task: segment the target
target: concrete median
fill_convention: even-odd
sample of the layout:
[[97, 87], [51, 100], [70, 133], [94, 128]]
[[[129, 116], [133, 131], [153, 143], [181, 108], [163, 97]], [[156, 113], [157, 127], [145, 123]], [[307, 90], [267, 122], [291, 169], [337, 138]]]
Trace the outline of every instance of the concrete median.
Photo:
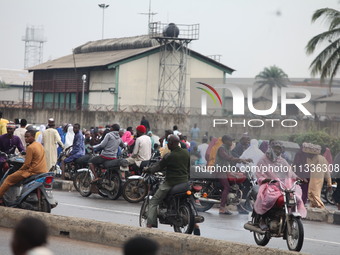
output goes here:
[[263, 255], [276, 254], [282, 255], [287, 254], [297, 254], [293, 252], [237, 243], [224, 241], [189, 235], [167, 232], [160, 230], [141, 228], [80, 218], [63, 216], [4, 207], [0, 207], [0, 227], [13, 228], [19, 220], [26, 216], [36, 217], [46, 222], [49, 228], [51, 235], [68, 237], [68, 238], [107, 245], [115, 247], [122, 247], [125, 241], [134, 236], [142, 236], [150, 238], [157, 241], [160, 245], [161, 249], [161, 254], [167, 255], [178, 254], [193, 254], [197, 255], [216, 254], [250, 254], [254, 255], [259, 254]]

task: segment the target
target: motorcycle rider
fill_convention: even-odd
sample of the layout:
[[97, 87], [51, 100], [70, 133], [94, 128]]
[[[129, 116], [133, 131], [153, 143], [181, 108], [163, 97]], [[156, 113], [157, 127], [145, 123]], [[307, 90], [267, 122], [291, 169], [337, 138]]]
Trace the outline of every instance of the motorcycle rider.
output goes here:
[[189, 173], [190, 165], [190, 159], [189, 152], [185, 149], [180, 148], [179, 143], [179, 138], [174, 135], [170, 135], [167, 140], [168, 142], [168, 147], [171, 152], [165, 155], [161, 161], [156, 165], [147, 170], [151, 172], [166, 170], [166, 175], [164, 183], [161, 184], [153, 197], [151, 198], [149, 206], [147, 222], [147, 228], [157, 227], [157, 206], [161, 203], [173, 186], [179, 184], [188, 182]]
[[28, 130], [25, 134], [25, 140], [27, 144], [26, 156], [24, 163], [19, 170], [8, 176], [4, 181], [0, 187], [0, 204], [3, 204], [3, 196], [8, 189], [12, 186], [21, 181], [33, 175], [44, 173], [48, 172], [46, 162], [45, 155], [45, 151], [42, 145], [35, 141], [35, 130]]
[[84, 138], [82, 134], [82, 132], [80, 132], [80, 125], [81, 124], [77, 123], [73, 125], [73, 130], [75, 134], [73, 141], [72, 147], [72, 151], [71, 151], [69, 156], [63, 160], [61, 165], [62, 175], [62, 179], [65, 179], [65, 164], [70, 163], [85, 155], [85, 147]]
[[[137, 133], [137, 138], [135, 142], [135, 144], [131, 157], [127, 158], [126, 160], [128, 161], [129, 165], [134, 165], [134, 164], [139, 168], [141, 165], [142, 161], [145, 161], [150, 160], [152, 148], [151, 147], [151, 142], [150, 137], [146, 135], [146, 127], [142, 125], [138, 125], [136, 129]], [[125, 173], [123, 172], [122, 172], [122, 178], [124, 181], [125, 177]]]
[[[19, 137], [14, 135], [15, 125], [16, 124], [9, 122], [11, 123], [7, 123], [6, 127], [7, 129], [7, 133], [3, 135], [0, 136], [0, 151], [5, 153], [8, 154], [12, 154], [15, 152], [16, 148], [21, 152], [25, 150], [23, 145]], [[0, 154], [0, 179], [2, 178], [4, 174], [3, 170], [3, 166], [6, 160], [4, 156]]]
[[117, 124], [113, 124], [111, 127], [110, 132], [106, 134], [104, 139], [101, 143], [96, 145], [92, 147], [94, 150], [102, 150], [101, 154], [90, 159], [89, 164], [90, 169], [92, 172], [95, 178], [92, 182], [93, 183], [98, 182], [99, 178], [96, 171], [95, 172], [95, 168], [109, 160], [113, 160], [117, 159], [117, 154], [119, 145], [120, 146], [124, 146], [124, 145], [119, 135], [120, 126]]
[[[272, 183], [271, 185], [267, 184], [272, 180], [282, 181], [286, 187], [290, 188], [295, 180], [300, 178], [292, 171], [290, 166], [286, 160], [281, 157], [282, 149], [282, 144], [278, 141], [272, 141], [271, 146], [266, 153], [260, 160], [257, 165], [256, 174], [257, 179], [260, 186], [256, 200], [254, 206], [254, 212], [260, 215], [263, 215], [273, 207], [277, 200], [282, 194], [279, 187], [279, 183]], [[304, 205], [301, 198], [302, 194], [300, 186], [296, 186], [295, 192], [297, 200], [297, 204], [298, 210], [302, 217], [305, 217], [307, 213]], [[265, 230], [269, 226], [266, 226], [262, 220], [260, 224], [261, 229]]]
[[[251, 159], [242, 159], [232, 156], [230, 149], [233, 143], [234, 139], [227, 135], [225, 135], [221, 138], [223, 143], [219, 148], [217, 152], [216, 159], [216, 169], [218, 169], [218, 166], [222, 168], [222, 167], [226, 167], [240, 163], [246, 164], [252, 161]], [[219, 214], [224, 214], [229, 215], [233, 214], [228, 210], [226, 208], [226, 203], [227, 203], [230, 186], [227, 176], [228, 175], [224, 172], [222, 171], [217, 173], [217, 176], [221, 185], [223, 186], [223, 191], [221, 197], [221, 202], [219, 212]], [[244, 214], [242, 213], [247, 213], [249, 212], [243, 210], [240, 208], [238, 208], [239, 213]]]

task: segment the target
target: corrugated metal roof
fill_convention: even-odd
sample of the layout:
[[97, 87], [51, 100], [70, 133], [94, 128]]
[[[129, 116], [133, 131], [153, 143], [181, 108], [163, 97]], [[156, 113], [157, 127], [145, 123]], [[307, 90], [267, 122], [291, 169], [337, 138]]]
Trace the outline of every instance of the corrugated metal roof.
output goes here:
[[160, 46], [156, 46], [154, 47], [144, 48], [107, 51], [95, 52], [75, 54], [68, 55], [51, 61], [46, 62], [28, 69], [30, 71], [40, 70], [59, 69], [71, 68], [94, 67], [104, 66], [144, 53]]
[[[137, 37], [132, 37], [109, 39], [101, 40], [87, 43], [76, 48], [73, 54], [40, 64], [36, 66], [28, 68], [29, 71], [43, 70], [60, 69], [75, 68], [94, 67], [107, 66], [146, 53], [151, 52], [161, 46], [153, 39], [151, 39], [147, 36], [135, 36]], [[235, 70], [218, 62], [195, 51], [189, 50], [189, 54], [207, 62], [223, 70], [228, 73], [231, 73]]]
[[1, 81], [8, 85], [23, 85], [24, 82], [31, 82], [32, 84], [33, 78], [33, 74], [28, 72], [27, 70], [23, 70], [7, 69], [0, 69], [0, 81]]

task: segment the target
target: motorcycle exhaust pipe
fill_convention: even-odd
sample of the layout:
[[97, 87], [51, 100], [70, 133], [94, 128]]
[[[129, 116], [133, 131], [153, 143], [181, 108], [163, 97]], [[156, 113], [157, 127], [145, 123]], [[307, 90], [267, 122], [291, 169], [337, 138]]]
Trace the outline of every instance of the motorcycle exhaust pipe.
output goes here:
[[200, 215], [196, 215], [195, 218], [195, 223], [200, 223], [204, 222], [204, 217]]
[[213, 204], [218, 203], [222, 202], [219, 200], [207, 198], [201, 198], [203, 197], [199, 198], [200, 203], [201, 202], [210, 203], [215, 203]]
[[267, 232], [260, 229], [262, 228], [253, 225], [249, 223], [245, 223], [244, 226], [245, 229], [251, 231], [261, 234], [265, 234]]

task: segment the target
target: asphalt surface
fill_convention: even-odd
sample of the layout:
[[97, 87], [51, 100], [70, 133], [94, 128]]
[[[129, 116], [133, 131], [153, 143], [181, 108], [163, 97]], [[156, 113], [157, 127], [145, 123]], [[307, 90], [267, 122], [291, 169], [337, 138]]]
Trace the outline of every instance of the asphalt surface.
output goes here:
[[[79, 217], [107, 222], [111, 222], [133, 226], [138, 226], [138, 219], [141, 203], [137, 204], [130, 204], [121, 198], [115, 201], [103, 198], [98, 195], [94, 194], [87, 198], [81, 197], [79, 193], [73, 192], [54, 191], [55, 198], [59, 201], [58, 207], [52, 210], [52, 214]], [[253, 234], [243, 228], [244, 223], [248, 221], [248, 215], [239, 215], [236, 211], [232, 216], [224, 215], [218, 215], [218, 208], [213, 208], [207, 212], [201, 214], [206, 218], [205, 222], [200, 225], [202, 236], [221, 240], [225, 240], [255, 245]], [[304, 221], [305, 238], [302, 252], [313, 254], [338, 254], [340, 247], [340, 226], [321, 222]], [[284, 250], [288, 249], [285, 242], [282, 238], [273, 238], [267, 246], [272, 248], [276, 248]], [[160, 225], [159, 228], [166, 231], [173, 231], [170, 226]]]

